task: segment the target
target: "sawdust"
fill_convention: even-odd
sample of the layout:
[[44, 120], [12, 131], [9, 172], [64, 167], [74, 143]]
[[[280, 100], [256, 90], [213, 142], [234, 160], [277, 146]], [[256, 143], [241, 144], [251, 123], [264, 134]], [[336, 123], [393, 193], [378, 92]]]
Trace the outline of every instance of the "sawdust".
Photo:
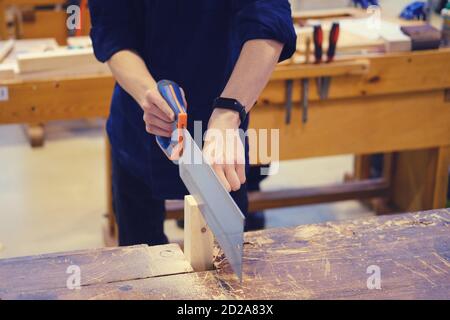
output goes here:
[[329, 229], [323, 226], [309, 225], [307, 226], [298, 227], [295, 233], [295, 237], [304, 240], [308, 240], [321, 234], [327, 231]]
[[260, 247], [266, 245], [275, 243], [274, 242], [274, 240], [268, 237], [263, 236], [259, 236], [255, 239], [255, 243]]
[[293, 255], [301, 253], [305, 253], [310, 252], [309, 250], [301, 249], [277, 249], [273, 250], [270, 250], [278, 254], [287, 255]]

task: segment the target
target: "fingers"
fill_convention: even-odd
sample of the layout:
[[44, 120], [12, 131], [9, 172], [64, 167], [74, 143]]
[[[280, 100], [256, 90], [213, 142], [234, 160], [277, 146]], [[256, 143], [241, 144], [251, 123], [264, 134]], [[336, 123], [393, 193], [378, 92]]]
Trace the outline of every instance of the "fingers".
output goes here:
[[171, 137], [172, 133], [155, 126], [150, 126], [146, 125], [146, 130], [147, 132], [156, 136], [169, 137]]
[[213, 169], [218, 177], [220, 181], [224, 187], [228, 192], [232, 192], [232, 188], [226, 177], [224, 170], [224, 167], [225, 166], [216, 164], [217, 165], [213, 165]]
[[237, 173], [235, 165], [231, 164], [227, 164], [226, 166], [225, 164], [225, 175], [229, 185], [232, 191], [236, 191], [240, 189], [241, 185], [241, 183]]
[[152, 103], [148, 102], [149, 103], [144, 104], [143, 108], [145, 113], [147, 113], [153, 115], [167, 123], [171, 123], [173, 122], [159, 107]]
[[240, 162], [235, 166], [236, 170], [236, 173], [238, 177], [240, 184], [244, 184], [246, 181], [245, 164], [244, 162]]
[[218, 177], [220, 181], [225, 188], [229, 192], [234, 191], [238, 191], [243, 183], [245, 183], [245, 174], [243, 179], [240, 178], [235, 165], [230, 164], [225, 165], [213, 164], [213, 169]]
[[239, 140], [228, 140], [230, 144], [226, 143], [224, 145], [223, 137], [219, 134], [213, 135], [213, 132], [208, 132], [205, 142], [203, 153], [206, 162], [211, 165], [222, 184], [227, 190], [228, 192], [232, 191], [236, 191], [240, 189], [242, 184], [246, 183], [245, 168], [245, 159], [243, 146], [239, 144]]
[[157, 107], [154, 105], [150, 105], [152, 106], [145, 106], [144, 109], [144, 120], [145, 122], [154, 121], [159, 123], [163, 126], [171, 127], [173, 125], [173, 121], [169, 121], [166, 115]]
[[159, 117], [167, 122], [171, 122], [175, 120], [175, 116], [173, 111], [169, 106], [162, 96], [158, 92], [153, 90], [149, 90], [146, 94], [146, 99], [148, 103], [148, 106], [151, 107], [152, 105], [156, 106], [159, 111], [161, 111], [160, 115], [162, 115]]
[[[163, 133], [156, 135], [167, 137], [171, 137], [173, 130], [173, 122], [170, 122], [166, 114], [156, 106], [152, 104], [147, 103], [143, 105], [144, 113], [143, 119], [146, 125], [146, 132], [153, 134], [157, 134], [154, 132]], [[159, 130], [154, 130], [155, 127]]]

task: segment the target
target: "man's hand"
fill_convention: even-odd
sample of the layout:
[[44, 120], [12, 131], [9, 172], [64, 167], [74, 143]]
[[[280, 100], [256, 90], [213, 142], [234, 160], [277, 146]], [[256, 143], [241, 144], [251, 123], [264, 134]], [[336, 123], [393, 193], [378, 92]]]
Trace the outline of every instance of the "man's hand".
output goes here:
[[153, 88], [146, 91], [145, 96], [143, 100], [140, 105], [144, 112], [143, 119], [145, 123], [147, 132], [158, 136], [169, 137], [172, 135], [174, 118], [174, 113], [165, 100], [156, 88]]
[[228, 191], [237, 191], [246, 180], [245, 173], [245, 156], [244, 147], [240, 137], [239, 130], [240, 121], [238, 112], [218, 108], [214, 110], [209, 122], [205, 138], [205, 143], [203, 151], [205, 159], [213, 168], [221, 182]]

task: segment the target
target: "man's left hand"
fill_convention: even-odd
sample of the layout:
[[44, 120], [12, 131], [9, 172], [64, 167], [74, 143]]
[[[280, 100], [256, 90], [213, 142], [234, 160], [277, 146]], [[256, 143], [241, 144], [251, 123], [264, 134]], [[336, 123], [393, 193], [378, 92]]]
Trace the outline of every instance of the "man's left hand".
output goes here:
[[206, 133], [203, 151], [205, 159], [212, 167], [223, 185], [229, 192], [239, 190], [246, 180], [245, 171], [245, 155], [244, 146], [241, 139], [239, 130], [240, 122], [239, 114], [231, 110], [216, 108], [213, 112], [208, 125], [208, 129]]

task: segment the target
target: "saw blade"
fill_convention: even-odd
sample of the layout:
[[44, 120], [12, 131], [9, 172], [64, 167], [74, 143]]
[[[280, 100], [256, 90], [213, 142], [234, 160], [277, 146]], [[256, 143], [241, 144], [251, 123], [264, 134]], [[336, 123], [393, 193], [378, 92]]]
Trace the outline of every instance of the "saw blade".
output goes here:
[[205, 220], [218, 242], [236, 275], [242, 281], [243, 234], [245, 217], [235, 202], [227, 191], [223, 186], [211, 166], [204, 160], [202, 152], [190, 134], [187, 130], [183, 130], [184, 141], [183, 154], [179, 161], [179, 170], [180, 176], [189, 192], [195, 199], [203, 215]]

